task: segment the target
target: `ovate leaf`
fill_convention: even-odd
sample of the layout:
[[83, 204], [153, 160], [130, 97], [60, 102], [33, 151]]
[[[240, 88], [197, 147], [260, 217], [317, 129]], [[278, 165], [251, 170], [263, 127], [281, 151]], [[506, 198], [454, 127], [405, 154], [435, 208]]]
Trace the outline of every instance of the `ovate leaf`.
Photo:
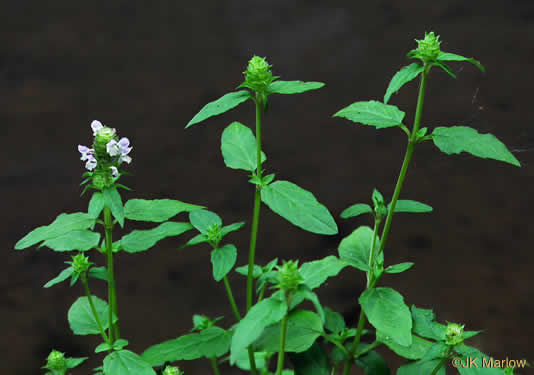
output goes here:
[[236, 262], [237, 254], [237, 250], [235, 246], [230, 244], [227, 244], [220, 248], [214, 249], [211, 253], [211, 260], [213, 267], [213, 277], [217, 282], [223, 279], [232, 269]]
[[328, 209], [317, 201], [313, 194], [288, 181], [276, 181], [261, 189], [261, 200], [272, 210], [293, 224], [307, 231], [314, 233], [330, 235], [337, 234], [338, 230], [337, 226]]
[[409, 346], [404, 346], [400, 345], [394, 341], [388, 336], [379, 331], [378, 330], [376, 336], [377, 340], [383, 343], [400, 356], [409, 359], [413, 360], [420, 359], [424, 356], [433, 344], [433, 342], [424, 339], [418, 336], [412, 334], [412, 344]]
[[[89, 302], [88, 297], [80, 297], [72, 305], [68, 312], [68, 320], [71, 330], [77, 335], [100, 334], [99, 327], [92, 312]], [[109, 325], [109, 321], [108, 317], [109, 312], [107, 303], [101, 299], [93, 295], [91, 298], [100, 322], [103, 329], [107, 329]], [[113, 319], [115, 323], [117, 319], [114, 315]]]
[[[346, 262], [351, 266], [364, 271], [369, 271], [370, 253], [373, 237], [373, 231], [370, 227], [364, 226], [360, 226], [349, 235], [342, 240], [338, 248], [338, 251], [340, 259]], [[375, 252], [379, 249], [380, 245], [378, 234], [375, 241]], [[383, 262], [383, 253], [381, 253], [377, 260], [378, 261]]]
[[94, 218], [98, 218], [100, 214], [104, 207], [104, 200], [103, 196], [101, 192], [94, 192], [92, 197], [89, 203], [88, 212], [89, 215]]
[[123, 350], [116, 351], [109, 354], [104, 358], [104, 374], [107, 375], [156, 375], [156, 372], [153, 370], [151, 365], [140, 356], [128, 350], [123, 349]]
[[302, 264], [299, 270], [300, 274], [304, 280], [304, 283], [311, 289], [317, 288], [325, 282], [329, 277], [336, 276], [347, 264], [334, 256], [328, 256], [323, 259], [309, 262]]
[[[238, 122], [233, 122], [224, 129], [221, 139], [221, 150], [226, 166], [233, 169], [240, 169], [252, 172], [257, 169], [257, 148], [256, 139], [250, 128]], [[266, 159], [265, 155], [262, 151], [261, 158], [262, 164]]]
[[154, 228], [147, 230], [135, 230], [128, 234], [122, 237], [121, 242], [122, 247], [126, 252], [133, 253], [147, 250], [155, 245], [159, 241], [167, 237], [177, 236], [193, 228], [190, 223], [170, 222], [166, 222]]
[[205, 207], [186, 203], [177, 200], [167, 199], [146, 200], [142, 199], [132, 199], [127, 201], [124, 207], [125, 216], [127, 219], [139, 221], [162, 222], [166, 221], [169, 219], [182, 212], [188, 212], [204, 208]]
[[316, 341], [307, 351], [300, 353], [287, 353], [295, 369], [295, 375], [328, 375], [331, 373], [329, 359], [327, 354], [321, 345]]
[[[431, 374], [435, 367], [439, 364], [440, 360], [436, 359], [437, 360], [422, 361], [418, 361], [409, 363], [401, 366], [397, 371], [396, 375], [414, 375], [427, 374]], [[446, 366], [442, 366], [435, 375], [446, 375]]]
[[508, 150], [504, 144], [491, 134], [479, 134], [478, 131], [472, 128], [463, 126], [454, 126], [452, 127], [439, 127], [435, 128], [432, 134], [432, 138], [435, 145], [443, 152], [447, 154], [458, 154], [462, 152], [467, 152], [475, 156], [482, 158], [487, 158], [502, 161], [516, 166], [520, 166], [519, 161]]
[[124, 213], [124, 209], [120, 195], [115, 187], [109, 187], [103, 189], [103, 196], [105, 205], [110, 209], [113, 216], [119, 223], [122, 228], [124, 225], [124, 221], [125, 217]]
[[245, 90], [229, 93], [214, 101], [207, 104], [191, 119], [185, 128], [187, 128], [193, 125], [201, 122], [211, 117], [224, 113], [233, 108], [237, 106], [251, 97], [250, 91]]
[[88, 214], [84, 213], [74, 213], [70, 214], [62, 213], [50, 224], [46, 226], [42, 226], [35, 229], [29, 233], [15, 244], [15, 249], [18, 250], [24, 249], [42, 241], [43, 241], [57, 237], [74, 230], [84, 230], [95, 224], [95, 219]]
[[304, 82], [296, 80], [297, 81], [284, 81], [278, 80], [271, 83], [267, 90], [267, 94], [271, 94], [275, 93], [280, 94], [295, 94], [318, 89], [324, 86], [326, 84], [319, 82]]
[[402, 295], [390, 288], [370, 288], [363, 292], [359, 299], [360, 305], [367, 316], [370, 323], [384, 334], [400, 345], [409, 346], [412, 344], [412, 336], [411, 332], [412, 326], [412, 317], [409, 309], [405, 304]]
[[202, 354], [200, 351], [200, 338], [198, 333], [192, 333], [154, 345], [145, 350], [141, 355], [143, 359], [153, 366], [160, 366], [167, 362], [172, 362], [180, 360], [191, 360], [201, 358]]
[[343, 117], [354, 122], [360, 123], [364, 125], [369, 125], [374, 126], [378, 129], [392, 127], [401, 125], [404, 117], [406, 114], [395, 106], [386, 104], [376, 101], [367, 101], [363, 102], [356, 102], [334, 114], [334, 117]]
[[53, 250], [58, 252], [75, 250], [84, 251], [97, 247], [100, 239], [100, 234], [98, 233], [87, 230], [75, 230], [45, 241], [40, 246], [45, 246]]
[[391, 96], [399, 90], [402, 86], [411, 81], [419, 75], [423, 70], [423, 66], [419, 63], [416, 62], [404, 67], [393, 76], [392, 80], [391, 80], [384, 96], [384, 103], [387, 104]]
[[65, 280], [69, 278], [74, 273], [74, 269], [73, 268], [69, 266], [69, 267], [65, 269], [57, 276], [53, 279], [49, 281], [42, 287], [47, 288], [48, 288]]
[[208, 227], [212, 226], [216, 226], [221, 227], [222, 225], [222, 221], [220, 217], [216, 214], [210, 211], [202, 209], [204, 210], [196, 210], [189, 213], [189, 219], [191, 223], [199, 232], [206, 235], [208, 231]]

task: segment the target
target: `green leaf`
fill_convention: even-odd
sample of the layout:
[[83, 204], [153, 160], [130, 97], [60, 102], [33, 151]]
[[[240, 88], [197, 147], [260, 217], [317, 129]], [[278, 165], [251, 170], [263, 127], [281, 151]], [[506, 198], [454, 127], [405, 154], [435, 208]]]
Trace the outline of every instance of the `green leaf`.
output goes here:
[[296, 80], [297, 81], [285, 81], [277, 80], [269, 85], [267, 92], [269, 94], [277, 93], [278, 94], [296, 94], [318, 89], [324, 86], [326, 84], [319, 82], [304, 82]]
[[364, 125], [369, 125], [374, 126], [378, 129], [392, 127], [401, 125], [404, 117], [406, 114], [395, 106], [386, 104], [376, 101], [367, 101], [363, 102], [356, 102], [334, 114], [334, 117], [343, 117], [354, 122], [360, 123]]
[[414, 264], [413, 262], [404, 262], [394, 265], [388, 266], [384, 271], [387, 273], [394, 274], [401, 273], [411, 268]]
[[95, 353], [100, 353], [102, 352], [111, 350], [114, 347], [106, 342], [105, 342], [100, 344], [94, 349]]
[[226, 226], [222, 227], [221, 232], [221, 236], [223, 237], [232, 232], [241, 229], [245, 224], [245, 222], [237, 222]]
[[[94, 317], [87, 297], [79, 297], [70, 308], [68, 312], [68, 320], [71, 330], [77, 335], [100, 334], [100, 331], [97, 323]], [[92, 301], [103, 329], [107, 329], [109, 325], [108, 314], [108, 304], [104, 301], [96, 296], [92, 296]], [[118, 321], [115, 315], [113, 318], [114, 322]]]
[[485, 73], [485, 69], [482, 64], [478, 61], [472, 58], [468, 58], [452, 53], [445, 52], [441, 52], [438, 57], [437, 60], [441, 62], [442, 61], [466, 61], [471, 63], [481, 70], [484, 74]]
[[[253, 270], [253, 278], [257, 278], [261, 276], [263, 272], [262, 269], [262, 267], [257, 265], [254, 265]], [[248, 276], [248, 265], [244, 265], [246, 266], [241, 266], [236, 268], [235, 271], [240, 274], [244, 276]]]
[[295, 375], [330, 375], [330, 366], [328, 356], [322, 346], [316, 341], [307, 351], [300, 353], [287, 353], [295, 369]]
[[91, 267], [88, 272], [88, 277], [98, 279], [105, 281], [108, 281], [108, 273], [106, 267]]
[[205, 207], [186, 203], [177, 200], [167, 199], [146, 200], [142, 199], [131, 199], [126, 202], [124, 209], [125, 217], [130, 220], [156, 222], [164, 222], [182, 212], [188, 212], [204, 208]]
[[324, 328], [334, 333], [338, 334], [346, 328], [346, 325], [343, 316], [339, 313], [334, 311], [327, 307], [324, 307], [325, 317], [325, 321]]
[[240, 352], [246, 348], [256, 340], [261, 334], [265, 327], [278, 322], [286, 315], [288, 307], [286, 303], [281, 301], [277, 293], [272, 296], [263, 300], [252, 307], [245, 316], [238, 324], [232, 339], [231, 350], [231, 363], [234, 364]]
[[[250, 362], [248, 354], [248, 350], [243, 350], [238, 356], [236, 362], [236, 366], [241, 369], [246, 371], [250, 371]], [[265, 369], [267, 365], [267, 361], [272, 353], [258, 352], [254, 352], [255, 362], [257, 369]]]
[[113, 216], [119, 223], [121, 227], [123, 227], [125, 218], [124, 209], [120, 195], [115, 187], [109, 188], [103, 188], [103, 196], [105, 205], [110, 209]]
[[[401, 366], [397, 371], [396, 375], [412, 375], [431, 374], [433, 370], [438, 364], [441, 360], [437, 359], [436, 360], [412, 362]], [[445, 367], [441, 367], [435, 375], [446, 375]]]
[[208, 227], [213, 226], [211, 225], [218, 226], [222, 226], [222, 221], [220, 217], [216, 214], [210, 211], [202, 209], [204, 210], [196, 210], [189, 213], [189, 219], [193, 227], [203, 234], [206, 234], [208, 231]]
[[[307, 350], [323, 332], [321, 319], [318, 315], [310, 311], [302, 310], [292, 310], [288, 316], [285, 349], [286, 352], [302, 352]], [[275, 352], [279, 351], [280, 341], [280, 329], [281, 321], [266, 328], [255, 343], [255, 351]]]
[[288, 181], [275, 181], [261, 190], [261, 200], [272, 210], [293, 224], [305, 230], [313, 233], [330, 235], [337, 234], [338, 230], [337, 226], [328, 209], [317, 201], [313, 194]]
[[159, 241], [167, 237], [177, 236], [193, 228], [190, 223], [176, 222], [165, 222], [152, 229], [146, 230], [135, 230], [121, 238], [121, 243], [122, 247], [126, 252], [133, 253], [144, 251], [154, 246]]
[[43, 287], [44, 288], [48, 288], [61, 282], [69, 278], [74, 273], [74, 269], [70, 266], [65, 269], [57, 276], [53, 279], [47, 282]]
[[187, 128], [193, 125], [201, 122], [209, 118], [226, 112], [229, 110], [234, 108], [251, 97], [251, 93], [246, 90], [240, 90], [242, 91], [233, 92], [226, 94], [220, 98], [216, 100], [205, 105], [189, 122], [185, 128]]
[[506, 368], [506, 361], [502, 359], [493, 359], [478, 350], [478, 349], [464, 345], [459, 345], [454, 348], [462, 355], [462, 362], [458, 369], [461, 375], [505, 375], [504, 371], [500, 368]]
[[413, 321], [413, 332], [418, 335], [423, 337], [440, 341], [445, 339], [445, 334], [446, 328], [445, 326], [434, 321], [435, 316], [432, 310], [419, 308], [412, 304], [411, 310]]
[[358, 216], [362, 214], [368, 213], [372, 213], [373, 211], [371, 207], [369, 205], [360, 203], [359, 204], [355, 204], [347, 208], [341, 213], [340, 217], [345, 219]]
[[384, 103], [387, 104], [391, 96], [399, 90], [402, 86], [416, 78], [423, 70], [423, 66], [419, 63], [416, 62], [404, 67], [393, 76], [392, 80], [391, 80], [384, 96]]
[[108, 354], [104, 359], [104, 374], [107, 375], [156, 375], [156, 372], [152, 368], [152, 366], [145, 361], [142, 357], [128, 350], [120, 350]]
[[192, 238], [184, 245], [182, 246], [185, 247], [195, 245], [206, 242], [208, 242], [208, 240], [207, 236], [201, 233], [199, 233], [199, 234]]
[[78, 366], [86, 360], [89, 358], [87, 357], [67, 357], [66, 360], [66, 365], [69, 370]]
[[[370, 270], [369, 263], [370, 252], [373, 236], [373, 231], [370, 227], [364, 226], [360, 226], [349, 235], [342, 240], [338, 248], [338, 251], [340, 259], [346, 262], [351, 266], [366, 272]], [[380, 240], [377, 235], [375, 242], [375, 249], [379, 249], [380, 245]], [[383, 262], [383, 253], [381, 253], [376, 262]]]
[[311, 289], [317, 288], [325, 282], [329, 277], [336, 276], [347, 264], [334, 256], [328, 256], [323, 259], [309, 262], [302, 264], [299, 270], [300, 274], [304, 280], [304, 283]]
[[390, 371], [388, 366], [384, 359], [376, 352], [376, 351], [372, 350], [367, 353], [356, 360], [357, 365], [363, 369], [366, 374], [381, 375], [390, 375]]
[[[221, 150], [226, 166], [233, 169], [240, 169], [252, 172], [257, 169], [257, 146], [256, 139], [250, 128], [238, 122], [233, 122], [226, 127], [222, 134], [221, 141]], [[261, 158], [262, 164], [266, 159], [265, 155], [262, 151]]]
[[84, 251], [97, 247], [100, 240], [100, 234], [98, 233], [87, 230], [75, 230], [45, 241], [38, 247], [45, 246], [53, 250], [58, 252], [75, 250]]
[[412, 343], [412, 337], [411, 333], [412, 327], [412, 317], [409, 309], [405, 304], [402, 295], [390, 288], [382, 288], [372, 288], [365, 290], [359, 298], [359, 302], [369, 321], [375, 328], [391, 338], [395, 342], [404, 346], [410, 346]]
[[433, 342], [424, 339], [416, 335], [412, 335], [412, 344], [409, 346], [404, 346], [400, 345], [394, 341], [388, 336], [384, 334], [378, 330], [376, 334], [377, 340], [383, 343], [389, 347], [393, 351], [402, 357], [413, 360], [421, 359], [430, 348], [433, 344]]
[[213, 267], [213, 275], [214, 279], [218, 282], [224, 278], [232, 269], [236, 262], [237, 254], [237, 250], [235, 246], [230, 244], [226, 244], [222, 248], [214, 249], [211, 253], [211, 260]]
[[94, 218], [97, 219], [99, 216], [104, 207], [104, 200], [103, 196], [101, 192], [94, 192], [92, 197], [89, 203], [88, 212], [89, 215]]
[[[398, 200], [395, 207], [395, 213], [421, 213], [432, 212], [433, 208], [430, 206], [420, 202], [411, 200]], [[386, 207], [390, 210], [391, 203]]]
[[199, 350], [203, 357], [208, 358], [219, 357], [227, 353], [230, 348], [232, 337], [230, 333], [219, 327], [213, 326], [207, 328], [200, 332], [199, 337]]
[[454, 126], [452, 127], [439, 127], [435, 128], [432, 134], [432, 138], [435, 145], [443, 152], [447, 154], [458, 154], [464, 151], [481, 158], [487, 158], [502, 161], [517, 166], [521, 166], [518, 161], [508, 150], [504, 144], [491, 134], [479, 134], [478, 131], [472, 128], [463, 126]]
[[190, 360], [197, 359], [202, 357], [199, 346], [199, 334], [195, 333], [192, 333], [151, 346], [142, 353], [141, 357], [151, 365], [154, 366], [160, 366], [167, 362], [172, 362], [180, 360]]
[[88, 228], [95, 223], [95, 219], [88, 214], [84, 213], [74, 213], [70, 214], [62, 213], [50, 224], [46, 226], [42, 226], [35, 229], [29, 233], [15, 244], [15, 249], [19, 250], [27, 248], [39, 242], [54, 238], [75, 230], [83, 230]]

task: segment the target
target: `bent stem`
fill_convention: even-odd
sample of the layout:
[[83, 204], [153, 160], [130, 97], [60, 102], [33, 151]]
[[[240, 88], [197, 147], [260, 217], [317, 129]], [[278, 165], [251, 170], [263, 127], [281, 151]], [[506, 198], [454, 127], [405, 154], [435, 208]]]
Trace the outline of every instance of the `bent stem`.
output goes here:
[[98, 326], [101, 335], [103, 339], [107, 344], [111, 346], [112, 344], [111, 340], [108, 338], [104, 330], [97, 313], [92, 300], [92, 296], [89, 287], [87, 277], [85, 272], [84, 272], [80, 274], [80, 275], [83, 286], [88, 299], [89, 304], [93, 315]]
[[[249, 253], [249, 259], [247, 281], [246, 310], [248, 312], [252, 306], [253, 294], [253, 278], [254, 262], [258, 230], [261, 198], [259, 187], [256, 185], [251, 235]], [[256, 107], [256, 130], [257, 152], [257, 163], [256, 174], [261, 182], [262, 177], [261, 162], [261, 120], [262, 102], [261, 95], [256, 93], [255, 101]], [[248, 351], [252, 375], [256, 375], [257, 373], [253, 349], [249, 346]]]
[[114, 324], [113, 321], [113, 314], [118, 317], [114, 276], [113, 260], [112, 239], [112, 233], [113, 225], [111, 217], [111, 212], [109, 208], [105, 206], [104, 211], [105, 244], [106, 246], [107, 263], [108, 275], [108, 294], [109, 316], [109, 337], [111, 342], [114, 342], [113, 338], [115, 335], [115, 340], [120, 338], [118, 323]]
[[227, 276], [224, 276], [223, 279], [228, 298], [232, 308], [235, 317], [238, 322], [241, 320], [241, 317], [234, 298], [233, 295], [231, 287], [228, 280]]
[[[428, 75], [431, 66], [425, 64], [421, 76], [416, 111], [412, 131], [409, 137], [408, 143], [402, 166], [397, 181], [392, 199], [389, 208], [385, 224], [382, 233], [380, 246], [376, 255], [378, 257], [384, 250], [388, 237], [395, 208], [406, 176], [407, 170], [417, 143], [417, 135], [420, 125]], [[351, 356], [346, 359], [343, 375], [348, 375], [352, 366], [354, 354], [355, 354], [359, 345], [361, 336], [366, 320], [365, 312], [361, 309], [356, 335], [351, 350]], [[378, 279], [375, 278], [373, 268], [367, 274], [367, 289], [374, 287]], [[374, 235], [373, 242], [372, 257], [374, 257]], [[375, 234], [376, 232], [376, 222], [375, 224]]]

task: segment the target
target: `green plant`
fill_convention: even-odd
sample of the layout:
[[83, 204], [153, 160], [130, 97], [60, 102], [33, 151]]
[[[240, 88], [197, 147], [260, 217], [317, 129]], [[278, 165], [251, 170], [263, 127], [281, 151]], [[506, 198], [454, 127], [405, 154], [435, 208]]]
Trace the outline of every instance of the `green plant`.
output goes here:
[[[360, 226], [339, 243], [338, 254], [302, 264], [292, 260], [279, 263], [277, 258], [265, 265], [254, 264], [262, 203], [297, 227], [313, 233], [333, 236], [339, 231], [330, 211], [309, 192], [289, 181], [276, 180], [274, 174], [265, 174], [264, 165], [267, 159], [261, 143], [263, 114], [269, 109], [269, 95], [302, 93], [321, 88], [325, 84], [318, 82], [284, 81], [272, 75], [270, 66], [264, 58], [254, 56], [250, 61], [240, 88], [208, 104], [187, 124], [187, 128], [230, 110], [249, 100], [254, 103], [256, 111], [255, 134], [246, 126], [238, 122], [229, 123], [221, 135], [221, 149], [226, 167], [247, 171], [253, 192], [253, 208], [249, 248], [248, 265], [236, 268], [237, 246], [225, 242], [229, 234], [244, 227], [245, 221], [224, 225], [220, 216], [204, 207], [171, 199], [130, 199], [124, 205], [118, 189], [129, 189], [117, 181], [127, 173], [119, 169], [123, 162], [130, 163], [130, 141], [126, 138], [118, 138], [115, 130], [95, 121], [91, 124], [94, 140], [92, 147], [77, 146], [87, 167], [82, 195], [89, 189], [94, 189], [87, 212], [61, 214], [50, 224], [31, 231], [14, 246], [18, 251], [38, 244], [58, 252], [77, 251], [63, 271], [43, 287], [47, 288], [70, 279], [71, 287], [80, 279], [85, 295], [74, 302], [67, 315], [72, 332], [79, 335], [95, 334], [102, 336], [102, 343], [95, 348], [95, 353], [106, 352], [102, 365], [94, 373], [109, 375], [152, 375], [159, 371], [165, 375], [178, 375], [183, 372], [169, 363], [204, 358], [211, 362], [214, 374], [220, 374], [220, 364], [226, 362], [252, 374], [309, 375], [349, 374], [355, 364], [371, 375], [390, 375], [389, 367], [374, 348], [384, 345], [400, 356], [412, 361], [397, 369], [397, 375], [444, 374], [448, 363], [457, 366], [461, 375], [513, 373], [513, 364], [485, 366], [491, 358], [464, 343], [479, 331], [464, 331], [464, 326], [452, 322], [445, 325], [436, 322], [432, 310], [405, 305], [403, 296], [392, 288], [378, 285], [383, 275], [402, 273], [414, 264], [409, 262], [385, 266], [385, 256], [394, 213], [404, 212], [421, 213], [433, 211], [430, 206], [416, 201], [399, 199], [408, 168], [417, 144], [431, 140], [445, 154], [465, 152], [519, 166], [519, 162], [496, 137], [465, 126], [435, 127], [427, 136], [428, 128], [420, 126], [428, 77], [432, 67], [438, 67], [455, 77], [446, 64], [450, 61], [466, 61], [485, 71], [477, 60], [441, 51], [439, 37], [429, 32], [407, 56], [417, 61], [401, 69], [390, 82], [383, 101], [361, 101], [352, 104], [333, 115], [380, 129], [398, 126], [408, 137], [406, 152], [392, 198], [387, 201], [376, 188], [371, 195], [372, 206], [364, 203], [353, 204], [340, 214], [345, 219], [370, 213], [374, 227]], [[126, 349], [129, 342], [121, 337], [113, 261], [116, 251], [135, 253], [148, 250], [163, 238], [181, 235], [191, 231], [197, 233], [185, 243], [184, 247], [207, 244], [211, 247], [212, 272], [216, 282], [222, 282], [235, 319], [235, 325], [224, 328], [219, 324], [220, 318], [194, 314], [192, 332], [149, 347], [140, 355]], [[366, 274], [366, 289], [358, 298], [361, 310], [356, 327], [347, 327], [342, 315], [321, 304], [316, 290], [330, 277], [335, 277], [345, 266], [357, 269]], [[387, 102], [402, 86], [418, 77], [420, 81], [415, 118], [411, 130], [403, 123], [405, 113]], [[51, 375], [63, 375], [83, 362], [86, 358], [65, 358], [63, 353], [53, 350], [44, 367]], [[235, 299], [227, 275], [233, 270], [245, 276], [247, 289], [244, 309]], [[133, 231], [113, 242], [113, 229], [117, 223], [123, 228], [126, 220], [159, 223], [155, 228]], [[102, 279], [108, 286], [107, 302], [91, 294], [89, 280]], [[477, 359], [480, 368], [462, 367], [462, 362]], [[188, 213], [188, 220], [183, 222], [171, 221], [177, 214]], [[93, 262], [100, 252], [107, 265], [98, 267]], [[305, 301], [310, 301], [314, 311], [303, 308]], [[103, 238], [95, 228], [97, 224], [103, 227]], [[269, 361], [276, 355], [276, 367]]]

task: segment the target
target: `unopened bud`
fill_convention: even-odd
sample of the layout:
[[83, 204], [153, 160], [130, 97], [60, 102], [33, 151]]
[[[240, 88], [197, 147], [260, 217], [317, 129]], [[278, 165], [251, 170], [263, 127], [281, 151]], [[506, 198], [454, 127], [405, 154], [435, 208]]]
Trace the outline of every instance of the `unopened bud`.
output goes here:
[[279, 288], [286, 292], [291, 292], [296, 290], [299, 284], [303, 283], [303, 279], [300, 273], [298, 267], [298, 261], [289, 261], [283, 263], [283, 265], [278, 267], [279, 275], [278, 273]]
[[464, 340], [464, 325], [460, 325], [455, 323], [448, 323], [448, 324], [445, 335], [445, 341], [447, 345], [451, 346], [455, 346], [461, 344]]
[[245, 81], [244, 86], [249, 88], [259, 93], [265, 93], [268, 87], [274, 79], [272, 73], [270, 69], [271, 67], [264, 58], [261, 58], [257, 56], [253, 56], [248, 65], [247, 69], [244, 73], [245, 77]]
[[416, 50], [416, 54], [418, 58], [422, 59], [424, 63], [431, 63], [437, 60], [440, 53], [440, 45], [439, 36], [434, 35], [434, 31], [429, 33], [425, 33], [425, 36], [423, 40], [416, 40], [418, 46]]

